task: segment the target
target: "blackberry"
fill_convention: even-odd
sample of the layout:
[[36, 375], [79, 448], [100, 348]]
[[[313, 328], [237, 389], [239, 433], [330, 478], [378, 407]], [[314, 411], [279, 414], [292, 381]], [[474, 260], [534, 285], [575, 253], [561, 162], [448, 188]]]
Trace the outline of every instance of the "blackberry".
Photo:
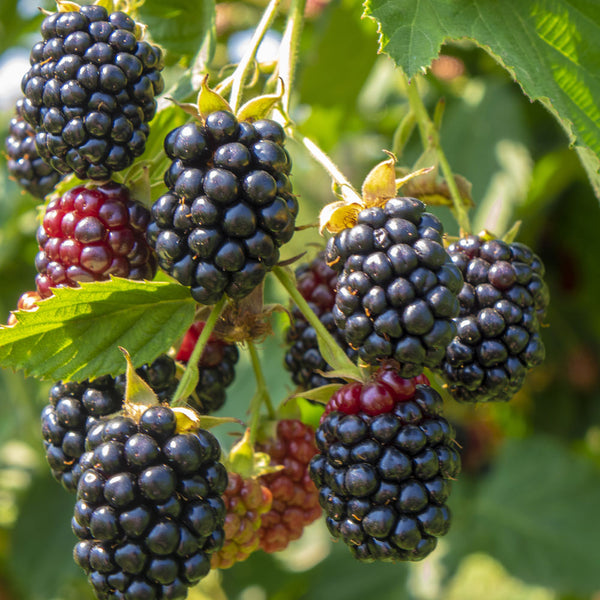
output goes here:
[[[94, 443], [93, 439], [87, 439], [96, 426], [103, 423], [102, 418], [121, 411], [125, 394], [125, 375], [120, 375], [115, 378], [104, 376], [91, 381], [86, 380], [80, 383], [59, 381], [51, 387], [49, 395], [49, 404], [44, 407], [41, 416], [42, 432], [46, 456], [54, 478], [68, 490], [74, 492], [82, 472], [81, 459], [85, 452], [91, 450]], [[145, 365], [137, 369], [138, 374], [151, 386], [161, 401], [168, 401], [177, 385], [174, 360], [163, 354], [149, 365]]]
[[242, 562], [259, 547], [259, 531], [262, 515], [270, 510], [272, 501], [272, 495], [269, 489], [260, 484], [259, 480], [255, 478], [244, 478], [236, 473], [229, 472], [227, 489], [223, 495], [226, 508], [226, 514], [224, 527], [225, 541], [221, 550], [212, 556], [211, 567], [223, 569], [230, 567], [237, 562]]
[[79, 479], [72, 529], [79, 540], [74, 549], [75, 562], [85, 570], [98, 598], [157, 599], [184, 599], [187, 595], [187, 589], [209, 573], [211, 555], [222, 547], [224, 536], [225, 507], [221, 495], [227, 486], [227, 471], [218, 461], [220, 450], [218, 443], [212, 434], [201, 429], [194, 432], [177, 433], [175, 412], [168, 407], [158, 405], [145, 409], [137, 422], [127, 417], [115, 417], [104, 424], [100, 445], [95, 446], [89, 467]]
[[287, 547], [290, 542], [297, 539], [302, 535], [304, 527], [316, 520], [321, 514], [317, 490], [309, 477], [308, 464], [317, 451], [314, 436], [314, 430], [300, 421], [293, 419], [287, 419], [277, 422], [276, 436], [257, 445], [257, 450], [269, 454], [271, 458], [271, 465], [283, 465], [283, 469], [272, 474], [260, 476], [261, 483], [269, 489], [273, 497], [271, 510], [262, 516], [262, 522], [259, 532], [261, 550], [270, 553], [280, 551]]
[[[19, 299], [17, 303], [17, 310], [33, 311], [37, 309], [37, 302], [41, 299], [37, 291], [29, 291], [22, 294]], [[14, 314], [11, 312], [7, 321], [7, 325], [11, 326], [16, 324], [17, 320]]]
[[[226, 397], [226, 389], [233, 381], [235, 377], [235, 365], [239, 358], [239, 352], [236, 345], [228, 343], [211, 333], [208, 342], [204, 348], [199, 363], [199, 379], [195, 389], [195, 394], [188, 398], [188, 404], [201, 414], [207, 414], [217, 411], [224, 405]], [[176, 359], [186, 364], [204, 327], [204, 322], [195, 322], [186, 333], [177, 354]]]
[[[286, 342], [288, 346], [284, 361], [285, 367], [291, 372], [293, 381], [304, 390], [314, 389], [341, 380], [329, 379], [319, 373], [328, 371], [332, 368], [326, 363], [319, 350], [316, 331], [307, 321], [298, 307], [294, 305], [291, 311], [291, 325], [286, 334]], [[297, 288], [321, 322], [353, 361], [357, 361], [357, 352], [346, 343], [342, 333], [338, 329], [331, 313], [335, 303], [335, 291], [337, 284], [337, 273], [325, 263], [325, 255], [322, 251], [311, 262], [299, 266], [295, 271]]]
[[387, 366], [378, 370], [369, 384], [351, 383], [339, 389], [330, 400], [316, 434], [316, 441], [319, 452], [310, 463], [310, 474], [319, 490], [319, 499], [325, 513], [327, 526], [332, 535], [346, 543], [355, 557], [362, 561], [415, 561], [423, 559], [436, 547], [438, 537], [447, 533], [450, 523], [450, 514], [446, 504], [450, 489], [450, 481], [460, 471], [460, 458], [453, 444], [453, 429], [441, 415], [442, 400], [423, 375], [411, 380], [401, 378], [393, 368]]
[[448, 389], [456, 400], [468, 402], [509, 401], [521, 387], [528, 370], [542, 362], [545, 356], [545, 349], [539, 332], [540, 320], [543, 316], [549, 301], [548, 289], [543, 279], [544, 269], [542, 262], [527, 246], [519, 243], [507, 243], [497, 239], [488, 240], [470, 234], [447, 248], [453, 262], [462, 273], [465, 281], [459, 295], [460, 313], [456, 321], [457, 333], [447, 346], [445, 358], [439, 372], [448, 384]]
[[368, 364], [374, 365], [384, 359], [394, 359], [399, 363], [401, 376], [408, 377], [418, 375], [424, 368], [439, 365], [444, 355], [444, 349], [455, 334], [454, 317], [458, 316], [459, 306], [457, 295], [462, 285], [461, 273], [452, 263], [442, 244], [443, 229], [439, 219], [425, 211], [425, 205], [415, 198], [392, 198], [381, 207], [370, 207], [359, 211], [357, 224], [330, 238], [327, 248], [327, 262], [339, 275], [335, 306], [332, 312], [338, 328], [343, 331], [347, 343], [358, 352], [359, 357]]
[[9, 133], [5, 145], [7, 156], [7, 168], [10, 176], [23, 188], [36, 197], [41, 199], [51, 192], [60, 180], [63, 177], [41, 158], [35, 146], [35, 132], [31, 125], [25, 121], [22, 114], [24, 99], [19, 99], [16, 104], [16, 114], [9, 123]]
[[228, 111], [216, 111], [207, 116], [204, 124], [193, 122], [174, 129], [166, 136], [164, 148], [172, 163], [165, 175], [165, 183], [170, 190], [155, 202], [152, 209], [152, 221], [148, 229], [148, 239], [156, 250], [160, 266], [183, 285], [191, 287], [191, 294], [198, 303], [215, 304], [224, 293], [236, 300], [246, 297], [264, 279], [265, 275], [279, 260], [279, 247], [290, 240], [293, 234], [298, 207], [288, 176], [291, 168], [290, 158], [283, 146], [285, 136], [282, 127], [273, 121], [264, 119], [253, 122], [239, 121]]
[[51, 200], [46, 208], [42, 224], [38, 229], [37, 238], [40, 250], [36, 256], [35, 263], [38, 274], [36, 281], [37, 290], [43, 299], [52, 295], [51, 288], [64, 286], [76, 287], [79, 282], [101, 281], [109, 279], [111, 275], [139, 280], [153, 278], [157, 269], [156, 257], [146, 242], [145, 233], [149, 220], [149, 213], [143, 205], [130, 198], [129, 190], [124, 186], [111, 182], [93, 189], [82, 186], [73, 187], [61, 197]]
[[63, 174], [74, 173], [81, 179], [106, 180], [114, 173], [130, 166], [135, 158], [143, 153], [149, 129], [147, 124], [156, 112], [155, 96], [163, 90], [161, 49], [137, 38], [135, 21], [122, 12], [109, 13], [100, 5], [81, 6], [78, 11], [53, 13], [44, 19], [41, 29], [43, 39], [32, 47], [30, 58], [31, 67], [21, 81], [24, 95], [23, 118], [36, 130], [35, 143], [40, 156], [57, 171]]

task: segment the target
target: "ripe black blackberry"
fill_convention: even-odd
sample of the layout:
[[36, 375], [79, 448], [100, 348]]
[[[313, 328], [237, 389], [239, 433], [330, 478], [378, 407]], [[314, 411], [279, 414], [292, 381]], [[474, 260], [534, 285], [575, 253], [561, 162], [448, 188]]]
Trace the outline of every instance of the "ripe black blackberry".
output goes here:
[[[58, 382], [50, 389], [48, 405], [44, 407], [41, 416], [42, 432], [47, 460], [53, 475], [68, 491], [74, 492], [83, 469], [80, 460], [85, 451], [90, 449], [86, 437], [102, 418], [120, 411], [122, 407], [125, 389], [125, 375], [120, 375], [115, 378], [104, 376], [91, 381], [86, 380], [80, 383], [72, 382]], [[175, 362], [166, 355], [162, 355], [149, 365], [144, 365], [137, 370], [138, 374], [151, 386], [161, 401], [168, 401], [177, 385]]]
[[7, 168], [10, 176], [22, 187], [34, 196], [41, 199], [51, 192], [60, 180], [62, 176], [41, 158], [35, 146], [35, 132], [31, 125], [24, 120], [22, 114], [24, 99], [19, 99], [16, 104], [16, 114], [9, 123], [9, 132], [5, 145], [7, 156]]
[[356, 225], [342, 231], [330, 239], [327, 246], [327, 262], [339, 275], [335, 306], [332, 312], [338, 328], [343, 331], [347, 343], [358, 351], [359, 357], [368, 364], [376, 364], [383, 359], [394, 359], [399, 363], [400, 373], [405, 377], [412, 377], [422, 372], [424, 367], [433, 367], [440, 364], [446, 346], [455, 334], [454, 317], [458, 316], [459, 308], [457, 295], [463, 285], [460, 272], [452, 263], [442, 244], [443, 227], [434, 215], [425, 212], [425, 205], [415, 198], [391, 198], [381, 207], [368, 207], [359, 212]]
[[37, 232], [37, 239], [40, 249], [34, 261], [37, 269], [36, 286], [41, 298], [52, 296], [52, 288], [64, 286], [75, 287], [81, 282], [108, 280], [111, 275], [137, 280], [151, 280], [156, 273], [157, 265], [156, 257], [144, 237], [150, 217], [149, 212], [142, 204], [131, 198], [127, 187], [110, 182], [92, 189], [84, 186], [77, 186], [69, 190], [61, 197], [52, 199], [46, 207], [42, 223]]
[[453, 429], [441, 415], [442, 399], [422, 375], [412, 380], [402, 379], [392, 368], [386, 367], [378, 371], [368, 384], [352, 383], [343, 387], [331, 398], [316, 434], [316, 442], [320, 452], [311, 461], [310, 474], [318, 489], [329, 532], [347, 544], [356, 558], [363, 561], [415, 561], [423, 559], [436, 547], [438, 537], [446, 534], [450, 525], [450, 514], [446, 504], [453, 478], [460, 471], [460, 457], [453, 445]]
[[224, 293], [236, 300], [245, 297], [262, 281], [265, 275], [279, 260], [279, 247], [290, 240], [293, 234], [298, 207], [289, 178], [291, 162], [284, 145], [285, 134], [281, 126], [272, 120], [238, 121], [229, 111], [216, 111], [207, 116], [204, 123], [192, 122], [171, 131], [164, 140], [165, 151], [173, 161], [164, 178], [169, 192], [158, 199], [152, 209], [152, 221], [148, 229], [148, 239], [156, 250], [160, 266], [183, 285], [190, 286], [192, 296], [201, 304], [215, 304]]
[[[236, 345], [228, 343], [211, 333], [208, 342], [205, 346], [198, 364], [199, 370], [199, 378], [194, 394], [188, 398], [188, 404], [200, 414], [207, 414], [217, 411], [224, 405], [226, 398], [226, 389], [233, 381], [235, 377], [235, 366], [239, 358], [239, 352]], [[196, 322], [189, 328], [184, 337], [175, 359], [184, 363], [188, 362], [195, 345], [204, 327], [205, 322]]]
[[[319, 351], [316, 331], [308, 322], [295, 304], [291, 311], [291, 325], [286, 334], [286, 342], [288, 346], [284, 361], [285, 366], [292, 375], [292, 380], [304, 390], [309, 390], [341, 380], [328, 379], [319, 373], [332, 370]], [[343, 334], [338, 329], [331, 313], [335, 303], [335, 291], [337, 283], [337, 273], [325, 263], [325, 253], [321, 252], [311, 262], [300, 265], [296, 270], [296, 286], [315, 314], [344, 350], [351, 360], [357, 361], [357, 352], [346, 343]]]
[[74, 173], [81, 179], [106, 180], [115, 172], [125, 169], [143, 152], [149, 131], [147, 123], [153, 118], [156, 110], [155, 96], [161, 92], [164, 86], [160, 72], [162, 68], [162, 54], [159, 48], [137, 38], [135, 22], [123, 12], [108, 13], [104, 7], [90, 4], [71, 12], [56, 12], [46, 17], [41, 26], [42, 40], [33, 46], [30, 57], [31, 67], [22, 80], [22, 89], [24, 93], [23, 117], [36, 131], [36, 146], [41, 157], [61, 174]]
[[456, 320], [457, 334], [448, 345], [440, 372], [455, 399], [466, 402], [509, 401], [521, 387], [528, 370], [542, 362], [545, 356], [545, 350], [539, 331], [539, 320], [544, 314], [549, 301], [548, 289], [543, 279], [544, 269], [542, 262], [528, 247], [520, 243], [507, 243], [497, 239], [490, 240], [471, 235], [454, 242], [447, 250], [464, 277], [464, 284], [459, 294], [460, 314]]
[[74, 549], [75, 562], [85, 570], [98, 598], [157, 599], [184, 599], [187, 595], [187, 589], [209, 573], [212, 554], [221, 548], [224, 538], [225, 505], [221, 497], [227, 485], [227, 472], [219, 461], [220, 447], [213, 435], [201, 429], [193, 432], [178, 433], [175, 412], [168, 407], [157, 405], [146, 409], [137, 420], [122, 416], [114, 417], [103, 425], [100, 442], [94, 449], [89, 468], [83, 473], [79, 481], [72, 528], [79, 540]]

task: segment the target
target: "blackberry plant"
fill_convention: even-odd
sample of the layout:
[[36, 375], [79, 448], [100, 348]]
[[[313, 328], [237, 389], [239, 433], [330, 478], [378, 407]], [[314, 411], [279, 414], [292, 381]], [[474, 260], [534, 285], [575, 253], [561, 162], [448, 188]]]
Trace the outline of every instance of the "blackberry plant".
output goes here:
[[453, 443], [453, 429], [441, 415], [442, 399], [422, 375], [414, 380], [401, 379], [395, 367], [387, 365], [375, 373], [373, 380], [365, 384], [351, 383], [340, 388], [333, 396], [327, 406], [316, 436], [319, 453], [310, 463], [311, 477], [319, 489], [319, 500], [326, 514], [327, 527], [333, 536], [344, 541], [358, 560], [418, 561], [430, 554], [437, 545], [437, 538], [447, 533], [450, 525], [450, 512], [446, 505], [451, 482], [460, 470], [459, 454]]
[[20, 186], [37, 198], [43, 198], [53, 190], [61, 178], [61, 174], [56, 171], [40, 157], [35, 145], [35, 132], [31, 125], [23, 119], [23, 99], [19, 99], [16, 104], [16, 115], [9, 121], [9, 134], [6, 140], [5, 146], [8, 159], [7, 164], [8, 173]]
[[159, 265], [180, 283], [191, 288], [191, 294], [198, 303], [212, 305], [224, 294], [235, 300], [241, 300], [262, 282], [266, 274], [279, 261], [279, 248], [292, 238], [299, 206], [290, 182], [291, 160], [284, 146], [285, 132], [278, 123], [270, 119], [240, 120], [229, 110], [215, 110], [201, 115], [202, 121], [197, 120], [172, 130], [165, 139], [165, 151], [172, 162], [163, 179], [169, 191], [158, 199], [152, 207], [152, 220], [148, 229], [148, 239], [158, 255]]
[[107, 180], [112, 174], [128, 167], [143, 153], [149, 132], [148, 123], [156, 113], [155, 96], [162, 92], [164, 85], [160, 72], [163, 66], [162, 53], [158, 47], [138, 38], [141, 30], [126, 13], [118, 11], [110, 13], [101, 5], [78, 6], [72, 3], [61, 3], [66, 9], [47, 15], [41, 26], [42, 40], [33, 46], [30, 59], [31, 67], [22, 79], [22, 88], [25, 98], [22, 108], [22, 116], [35, 130], [35, 144], [40, 156], [54, 169], [62, 174], [75, 173], [80, 179]]

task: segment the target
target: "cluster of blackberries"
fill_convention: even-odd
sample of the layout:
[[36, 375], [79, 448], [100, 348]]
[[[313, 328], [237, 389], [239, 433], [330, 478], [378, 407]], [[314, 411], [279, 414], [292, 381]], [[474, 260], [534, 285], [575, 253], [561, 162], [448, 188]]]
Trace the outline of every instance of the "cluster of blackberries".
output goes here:
[[439, 365], [444, 356], [446, 346], [456, 333], [454, 319], [459, 313], [458, 295], [463, 282], [460, 272], [453, 264], [444, 248], [442, 240], [443, 230], [441, 223], [435, 216], [425, 212], [424, 203], [412, 198], [394, 198], [387, 201], [383, 207], [369, 207], [359, 212], [356, 225], [342, 231], [329, 240], [327, 248], [327, 262], [339, 275], [333, 316], [347, 343], [358, 351], [359, 358], [372, 366], [385, 359], [395, 359], [399, 364], [400, 373], [407, 378], [417, 375], [425, 368]]
[[22, 117], [35, 129], [35, 143], [40, 156], [59, 173], [74, 173], [81, 179], [106, 180], [115, 172], [127, 168], [144, 150], [149, 130], [147, 124], [156, 112], [155, 96], [161, 92], [164, 86], [160, 72], [162, 68], [162, 55], [159, 48], [136, 38], [136, 23], [123, 12], [108, 13], [101, 5], [88, 5], [73, 11], [54, 13], [46, 17], [41, 26], [42, 40], [33, 46], [30, 59], [31, 67], [22, 79], [22, 89], [25, 97], [22, 107]]
[[60, 286], [76, 287], [79, 282], [108, 280], [111, 275], [140, 280], [150, 280], [155, 276], [157, 265], [156, 258], [145, 238], [146, 229], [150, 218], [149, 211], [140, 203], [130, 198], [129, 190], [124, 186], [110, 182], [94, 189], [78, 186], [68, 191], [62, 196], [51, 200], [46, 207], [42, 224], [38, 229], [37, 238], [40, 250], [35, 261], [37, 271], [36, 286], [42, 299], [52, 295], [52, 288]]
[[402, 379], [392, 367], [382, 367], [367, 384], [351, 383], [339, 389], [330, 400], [316, 434], [319, 453], [310, 463], [311, 477], [319, 489], [320, 502], [326, 514], [326, 523], [332, 535], [344, 541], [357, 559], [364, 561], [421, 560], [436, 547], [438, 537], [447, 533], [450, 525], [450, 513], [445, 503], [450, 491], [450, 482], [460, 470], [460, 457], [453, 443], [453, 429], [441, 415], [442, 399], [423, 376], [412, 380]]
[[[312, 389], [339, 381], [325, 378], [322, 373], [331, 370], [319, 351], [317, 334], [297, 306], [293, 305], [291, 312], [291, 325], [286, 334], [286, 343], [288, 347], [285, 355], [284, 364], [291, 373], [293, 381], [304, 390]], [[326, 264], [325, 255], [322, 251], [309, 263], [300, 265], [295, 271], [297, 288], [321, 322], [353, 361], [357, 361], [357, 352], [347, 344], [341, 331], [336, 326], [332, 312], [335, 302], [335, 292], [337, 284], [337, 273]]]
[[[42, 411], [41, 420], [46, 457], [54, 477], [69, 491], [75, 491], [82, 472], [89, 457], [81, 458], [89, 449], [85, 439], [102, 418], [121, 411], [124, 397], [125, 375], [120, 375], [116, 378], [105, 376], [90, 381], [76, 382], [58, 382], [50, 388], [49, 403]], [[151, 387], [162, 402], [169, 399], [177, 384], [174, 361], [166, 355], [161, 355], [150, 365], [144, 365], [136, 371]]]
[[509, 244], [497, 239], [486, 240], [476, 236], [466, 236], [447, 248], [453, 262], [464, 277], [464, 284], [459, 294], [460, 316], [456, 319], [457, 334], [448, 346], [440, 370], [441, 375], [449, 385], [449, 391], [459, 401], [480, 402], [493, 400], [508, 401], [522, 387], [527, 371], [542, 362], [545, 356], [544, 346], [539, 333], [540, 323], [549, 302], [548, 289], [543, 280], [544, 268], [539, 258], [525, 245], [518, 243]]
[[80, 477], [72, 526], [79, 540], [74, 551], [75, 561], [85, 570], [98, 598], [122, 598], [130, 600], [155, 599], [182, 599], [186, 597], [188, 588], [207, 575], [210, 569], [212, 554], [220, 549], [224, 540], [225, 505], [221, 497], [227, 485], [227, 472], [219, 460], [220, 448], [215, 438], [206, 430], [178, 434], [175, 413], [168, 407], [158, 405], [147, 408], [137, 420], [120, 415], [102, 423], [88, 440], [91, 454], [88, 467]]
[[192, 122], [171, 131], [165, 139], [165, 151], [173, 162], [164, 177], [169, 192], [158, 199], [152, 209], [152, 221], [148, 229], [148, 238], [156, 251], [160, 266], [183, 285], [190, 286], [192, 296], [201, 304], [214, 304], [225, 294], [234, 299], [241, 299], [261, 283], [266, 273], [279, 261], [279, 247], [293, 236], [298, 206], [288, 177], [291, 166], [290, 158], [284, 147], [285, 134], [281, 126], [272, 120], [240, 121], [228, 111], [216, 111], [207, 116], [204, 123]]
[[[207, 414], [217, 411], [224, 405], [226, 397], [226, 389], [233, 381], [235, 377], [235, 366], [239, 358], [239, 352], [235, 344], [230, 344], [219, 338], [213, 332], [203, 350], [198, 364], [199, 378], [194, 394], [188, 398], [188, 404], [200, 414]], [[195, 345], [204, 327], [204, 322], [195, 322], [187, 331], [182, 341], [176, 356], [177, 360], [185, 364], [188, 362]]]
[[35, 146], [35, 131], [32, 126], [23, 119], [23, 98], [16, 102], [16, 114], [9, 123], [9, 133], [6, 140], [7, 168], [10, 176], [23, 188], [38, 198], [42, 198], [52, 191], [61, 178], [60, 174], [41, 158]]

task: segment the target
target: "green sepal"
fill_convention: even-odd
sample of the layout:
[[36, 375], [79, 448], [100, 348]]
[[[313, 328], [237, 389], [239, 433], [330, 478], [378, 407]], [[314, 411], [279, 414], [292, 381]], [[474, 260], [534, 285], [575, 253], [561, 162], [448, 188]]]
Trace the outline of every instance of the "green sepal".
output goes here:
[[124, 347], [118, 347], [125, 358], [127, 366], [126, 369], [126, 385], [124, 403], [126, 404], [143, 405], [147, 407], [160, 404], [158, 397], [148, 383], [143, 380], [137, 372], [132, 363], [130, 355]]
[[208, 74], [203, 79], [197, 101], [197, 109], [200, 116], [204, 121], [209, 114], [218, 111], [227, 111], [232, 113], [234, 112], [229, 104], [221, 95], [217, 93], [208, 86]]
[[178, 101], [174, 98], [169, 96], [167, 99], [172, 102], [178, 107], [186, 113], [195, 118], [196, 120], [201, 121], [202, 119], [198, 106], [196, 104], [188, 103], [183, 103]]
[[517, 236], [522, 223], [522, 221], [518, 220], [512, 226], [502, 237], [502, 241], [506, 242], [508, 244], [514, 242]]
[[[307, 400], [311, 400], [319, 403], [325, 405], [328, 403], [334, 393], [344, 385], [339, 383], [334, 383], [318, 387], [310, 390], [299, 392], [293, 395], [292, 398], [303, 398]], [[323, 373], [323, 375], [327, 375], [327, 373]]]
[[283, 465], [270, 466], [271, 457], [267, 453], [255, 451], [250, 440], [250, 430], [248, 427], [243, 436], [232, 448], [224, 463], [228, 471], [238, 474], [244, 479], [253, 478], [276, 472], [282, 469]]
[[275, 416], [276, 420], [293, 419], [301, 420], [301, 411], [300, 407], [298, 403], [298, 398], [301, 397], [300, 394], [295, 394], [283, 401], [277, 408]]
[[238, 111], [236, 116], [239, 121], [253, 121], [259, 119], [266, 118], [277, 104], [280, 103], [283, 96], [283, 89], [280, 93], [260, 96], [253, 98], [244, 104]]
[[62, 13], [65, 12], [79, 12], [82, 6], [78, 4], [69, 0], [56, 0], [57, 11]]
[[230, 423], [242, 424], [242, 421], [233, 417], [217, 417], [209, 415], [200, 415], [193, 409], [189, 407], [173, 407], [172, 409], [175, 414], [176, 420], [176, 433], [184, 433], [202, 430], [207, 430], [220, 425]]

